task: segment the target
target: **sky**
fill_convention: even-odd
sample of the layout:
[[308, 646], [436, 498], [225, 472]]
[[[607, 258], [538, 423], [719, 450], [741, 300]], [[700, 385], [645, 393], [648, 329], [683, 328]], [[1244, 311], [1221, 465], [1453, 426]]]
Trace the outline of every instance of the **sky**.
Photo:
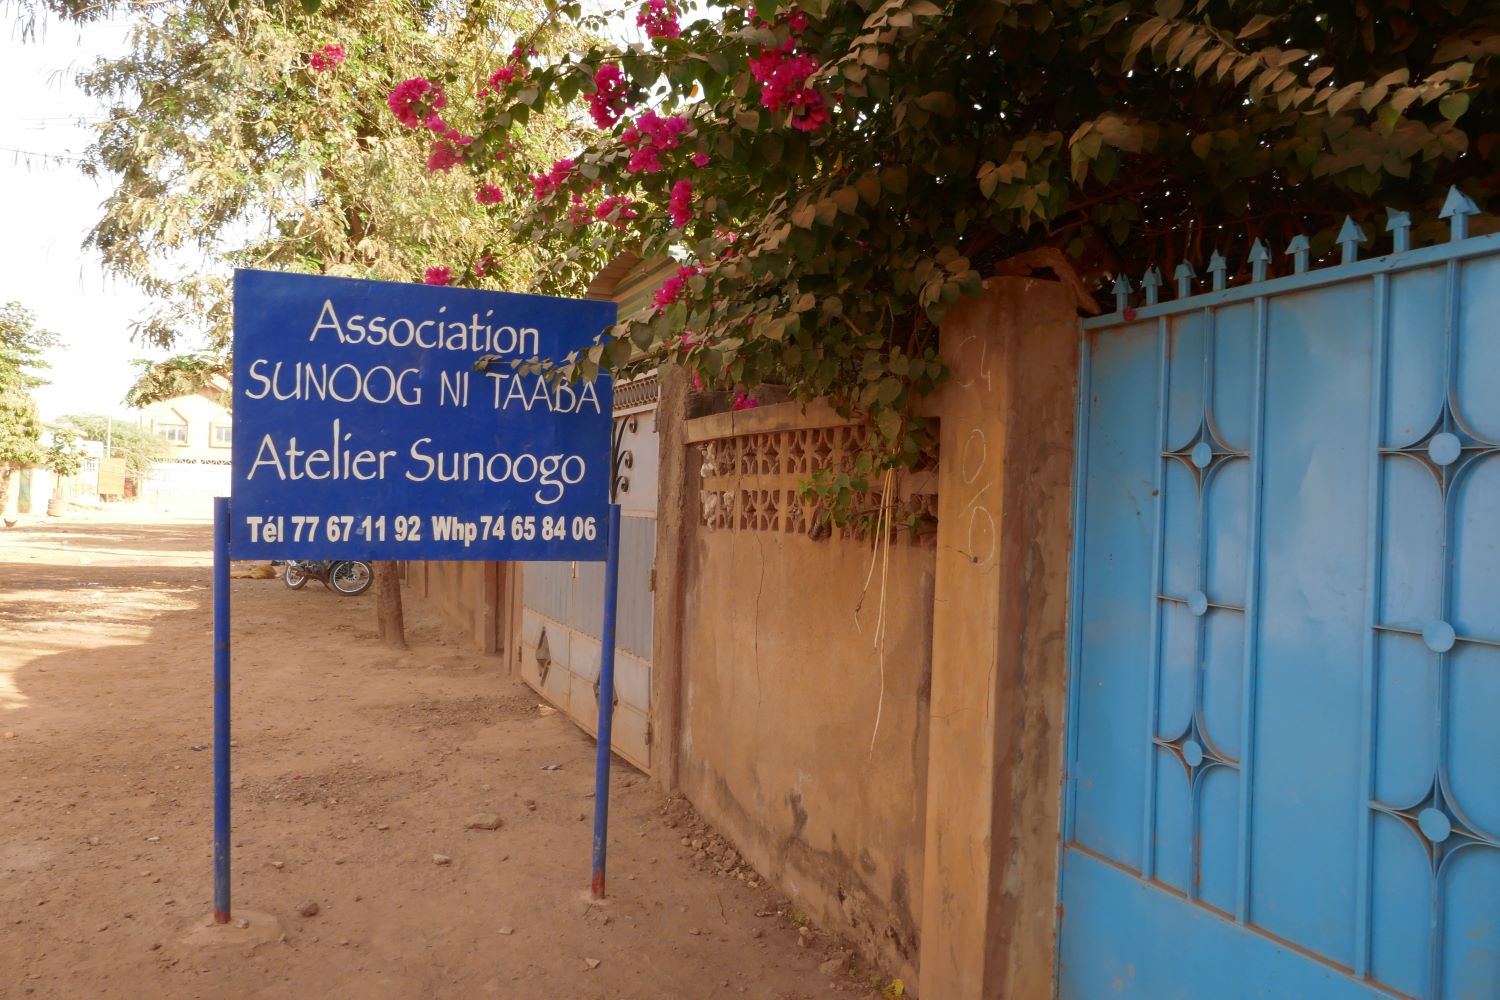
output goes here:
[[122, 399], [132, 380], [131, 358], [162, 355], [130, 343], [130, 321], [147, 313], [150, 301], [133, 286], [105, 274], [96, 254], [80, 249], [108, 189], [82, 175], [72, 160], [57, 163], [29, 153], [75, 157], [88, 145], [90, 133], [81, 121], [94, 116], [95, 103], [72, 84], [75, 71], [98, 57], [123, 50], [127, 28], [119, 22], [79, 27], [48, 23], [35, 40], [22, 41], [19, 29], [0, 20], [0, 90], [9, 98], [0, 104], [0, 302], [18, 301], [38, 314], [40, 325], [61, 335], [63, 346], [50, 355], [52, 384], [34, 392], [45, 420], [84, 411], [134, 418]]

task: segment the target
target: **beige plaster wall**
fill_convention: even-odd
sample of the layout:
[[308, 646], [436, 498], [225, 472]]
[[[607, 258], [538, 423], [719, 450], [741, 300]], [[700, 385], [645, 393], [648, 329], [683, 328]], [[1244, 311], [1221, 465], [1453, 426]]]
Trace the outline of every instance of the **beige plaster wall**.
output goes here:
[[488, 653], [504, 653], [503, 649], [497, 648], [497, 634], [502, 641], [506, 629], [496, 627], [497, 605], [505, 612], [496, 595], [503, 582], [502, 568], [494, 562], [432, 561], [408, 563], [405, 572], [406, 594], [432, 601], [442, 612], [444, 616], [477, 651]]
[[679, 788], [758, 869], [788, 893], [817, 924], [844, 933], [912, 983], [920, 935], [934, 552], [930, 544], [893, 543], [885, 581], [887, 621], [883, 662], [872, 643], [881, 594], [879, 568], [866, 591], [872, 552], [871, 544], [770, 531], [714, 529], [689, 523], [685, 556]]

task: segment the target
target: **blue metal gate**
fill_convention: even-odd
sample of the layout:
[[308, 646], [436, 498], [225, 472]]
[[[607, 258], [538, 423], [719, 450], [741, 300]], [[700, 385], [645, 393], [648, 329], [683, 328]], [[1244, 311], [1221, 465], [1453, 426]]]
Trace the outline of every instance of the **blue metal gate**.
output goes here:
[[1063, 1000], [1102, 998], [1500, 998], [1500, 453], [1500, 236], [1467, 238], [1468, 199], [1454, 191], [1443, 213], [1452, 226], [1449, 242], [1411, 251], [1407, 216], [1390, 215], [1396, 253], [1359, 263], [1357, 226], [1345, 226], [1343, 264], [1309, 271], [1306, 241], [1291, 244], [1295, 274], [1265, 281], [1269, 255], [1258, 241], [1250, 255], [1254, 280], [1229, 289], [1216, 253], [1210, 291], [1192, 296], [1192, 268], [1178, 268], [1179, 299], [1158, 303], [1160, 276], [1153, 269], [1139, 313], [1126, 309], [1128, 284], [1119, 286], [1120, 312], [1086, 323], [1082, 370], [1059, 980]]

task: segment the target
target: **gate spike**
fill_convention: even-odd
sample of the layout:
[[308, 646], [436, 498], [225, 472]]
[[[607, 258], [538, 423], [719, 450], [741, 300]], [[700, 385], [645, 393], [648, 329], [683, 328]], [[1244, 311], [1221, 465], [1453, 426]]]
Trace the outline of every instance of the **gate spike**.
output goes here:
[[1438, 217], [1450, 219], [1450, 239], [1454, 241], [1465, 239], [1468, 235], [1468, 216], [1479, 213], [1476, 204], [1455, 185], [1451, 188]]
[[1362, 228], [1353, 220], [1352, 216], [1348, 216], [1336, 239], [1340, 245], [1342, 254], [1341, 264], [1351, 264], [1358, 261], [1358, 245], [1368, 238]]
[[1122, 272], [1117, 277], [1114, 283], [1113, 290], [1116, 302], [1116, 311], [1122, 313], [1129, 307], [1129, 298], [1132, 286], [1128, 277]]
[[1217, 291], [1222, 290], [1226, 287], [1227, 273], [1227, 261], [1219, 251], [1215, 250], [1211, 255], [1208, 269], [1212, 280], [1212, 290]]
[[1392, 209], [1387, 209], [1387, 218], [1386, 231], [1393, 233], [1393, 252], [1401, 252], [1411, 249], [1411, 222], [1409, 213]]
[[1149, 306], [1158, 304], [1160, 291], [1163, 283], [1161, 273], [1154, 264], [1143, 276], [1141, 286], [1145, 292], [1145, 304]]
[[1252, 282], [1258, 282], [1266, 280], [1271, 256], [1268, 249], [1258, 237], [1253, 243], [1248, 259], [1252, 266]]
[[1192, 296], [1192, 284], [1197, 275], [1193, 265], [1185, 259], [1177, 267], [1174, 272], [1174, 277], [1177, 287], [1177, 294], [1180, 299]]
[[1287, 244], [1286, 253], [1292, 255], [1294, 259], [1294, 273], [1300, 274], [1306, 272], [1309, 268], [1311, 244], [1307, 237], [1302, 234], [1298, 234]]

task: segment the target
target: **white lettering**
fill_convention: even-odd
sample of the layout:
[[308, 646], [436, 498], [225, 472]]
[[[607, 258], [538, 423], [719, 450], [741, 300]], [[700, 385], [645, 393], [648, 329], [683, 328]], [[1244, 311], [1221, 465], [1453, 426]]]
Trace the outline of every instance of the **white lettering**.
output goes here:
[[313, 328], [309, 338], [310, 342], [315, 341], [318, 333], [326, 327], [332, 329], [338, 337], [341, 343], [346, 341], [330, 299], [325, 299], [318, 321]]

